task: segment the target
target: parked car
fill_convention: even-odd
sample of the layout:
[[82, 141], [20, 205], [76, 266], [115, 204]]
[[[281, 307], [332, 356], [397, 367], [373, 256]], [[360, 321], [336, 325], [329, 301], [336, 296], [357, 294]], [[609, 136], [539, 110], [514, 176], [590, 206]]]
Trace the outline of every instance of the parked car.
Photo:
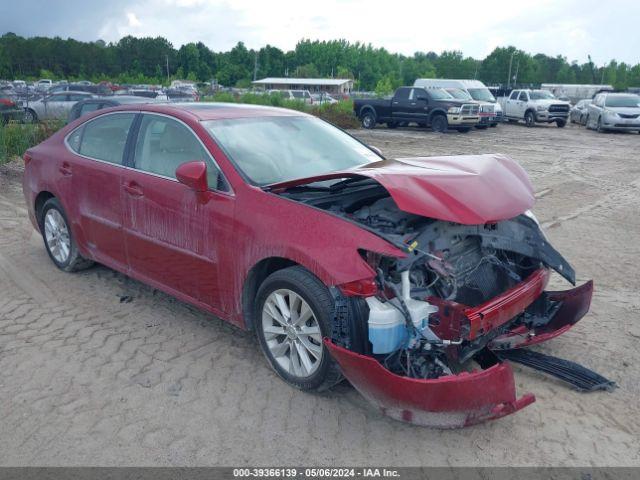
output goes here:
[[312, 99], [314, 104], [322, 105], [323, 104], [331, 104], [338, 103], [338, 100], [337, 100], [327, 93], [321, 92], [317, 93], [312, 93], [311, 96]]
[[585, 125], [588, 110], [588, 106], [593, 101], [590, 99], [582, 99], [577, 102], [576, 105], [571, 108], [570, 113], [570, 123], [577, 123], [580, 125]]
[[314, 102], [311, 93], [307, 90], [270, 90], [269, 94], [278, 93], [283, 96], [284, 99], [291, 100], [297, 100], [302, 101], [308, 104], [313, 104]]
[[458, 100], [441, 88], [399, 87], [391, 99], [354, 99], [354, 112], [361, 121], [364, 128], [373, 128], [380, 123], [386, 123], [389, 128], [394, 128], [400, 125], [415, 123], [423, 127], [431, 127], [434, 132], [445, 132], [449, 129], [455, 129], [461, 132], [467, 132], [479, 123], [479, 104], [474, 101]]
[[78, 118], [92, 112], [103, 109], [123, 105], [139, 104], [148, 103], [163, 103], [156, 99], [136, 96], [124, 95], [113, 95], [115, 96], [92, 98], [82, 100], [74, 104], [69, 113], [68, 120], [69, 124]]
[[24, 118], [26, 123], [33, 123], [38, 121], [54, 119], [62, 119], [67, 118], [71, 109], [76, 102], [89, 98], [95, 97], [91, 93], [85, 92], [74, 92], [70, 91], [66, 92], [55, 93], [37, 100], [30, 101], [24, 105], [25, 111]]
[[[344, 132], [315, 117], [296, 111], [247, 105], [197, 104], [123, 106], [83, 116], [25, 153], [24, 193], [32, 225], [40, 232], [52, 263], [70, 273], [98, 262], [157, 288], [245, 329], [253, 330], [271, 367], [287, 383], [303, 390], [324, 391], [344, 377], [386, 414], [405, 421], [447, 427], [463, 426], [508, 415], [535, 401], [532, 394], [516, 397], [513, 371], [492, 351], [537, 344], [565, 332], [589, 310], [592, 282], [568, 291], [544, 292], [552, 270], [574, 284], [574, 269], [547, 241], [530, 209], [534, 203], [533, 188], [520, 164], [500, 155], [388, 159]], [[474, 359], [473, 372], [464, 367]]]
[[35, 86], [36, 90], [43, 92], [46, 92], [53, 85], [53, 81], [50, 79], [42, 79], [37, 82]]
[[[472, 99], [480, 103], [480, 112], [479, 110], [480, 121], [475, 128], [486, 128], [486, 126], [496, 127], [499, 122], [502, 121], [502, 109], [500, 105], [489, 89], [480, 80], [452, 79], [428, 79], [420, 78], [415, 80], [414, 86], [418, 87], [433, 88], [444, 88], [456, 98], [463, 99]], [[465, 98], [460, 96], [460, 90], [469, 96]], [[452, 89], [456, 94], [452, 93]]]
[[63, 84], [59, 84], [52, 87], [48, 90], [48, 94], [71, 91], [76, 92], [86, 92], [91, 93], [95, 95], [111, 95], [113, 92], [110, 87], [106, 84], [102, 83], [97, 85], [93, 84], [77, 83], [68, 84], [67, 82]]
[[10, 121], [21, 121], [24, 116], [24, 111], [21, 107], [12, 96], [0, 92], [0, 124], [6, 123]]
[[512, 91], [509, 97], [501, 97], [499, 100], [506, 119], [511, 122], [523, 120], [527, 126], [531, 127], [538, 123], [555, 123], [560, 128], [564, 127], [568, 120], [570, 107], [570, 103], [556, 99], [553, 94], [545, 90], [537, 90], [517, 89]]
[[601, 93], [596, 95], [591, 104], [589, 105], [585, 122], [587, 128], [591, 129], [595, 129], [599, 132], [610, 131], [638, 131], [640, 134], [640, 96], [635, 94], [621, 93]]

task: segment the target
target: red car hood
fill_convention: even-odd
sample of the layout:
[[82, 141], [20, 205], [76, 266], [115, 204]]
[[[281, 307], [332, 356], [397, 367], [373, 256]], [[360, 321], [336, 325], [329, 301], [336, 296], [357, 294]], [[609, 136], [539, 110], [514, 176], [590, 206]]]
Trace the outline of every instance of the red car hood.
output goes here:
[[272, 191], [334, 178], [357, 177], [367, 177], [375, 180], [385, 187], [401, 210], [418, 215], [464, 224], [479, 224], [512, 218], [531, 208], [535, 201], [532, 186], [525, 172], [514, 160], [498, 154], [403, 158], [383, 160], [352, 169], [270, 185]]

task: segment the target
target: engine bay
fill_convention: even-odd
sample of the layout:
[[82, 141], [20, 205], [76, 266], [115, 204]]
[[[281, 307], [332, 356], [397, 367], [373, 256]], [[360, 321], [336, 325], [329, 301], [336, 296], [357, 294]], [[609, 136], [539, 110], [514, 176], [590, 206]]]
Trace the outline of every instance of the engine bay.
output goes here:
[[[543, 292], [552, 269], [574, 284], [575, 275], [571, 266], [550, 246], [535, 217], [529, 212], [508, 220], [478, 225], [467, 225], [425, 217], [402, 211], [384, 188], [372, 179], [350, 178], [325, 187], [304, 186], [287, 190], [283, 195], [358, 224], [401, 248], [407, 255], [403, 258], [386, 257], [374, 252], [360, 251], [362, 257], [376, 273], [377, 295], [361, 299], [367, 312], [366, 337], [361, 353], [372, 356], [390, 372], [412, 378], [433, 379], [470, 370], [478, 366], [485, 368], [500, 362], [487, 346], [494, 340], [520, 327], [533, 328], [549, 323], [560, 306]], [[491, 303], [506, 304], [508, 300], [515, 306], [505, 315], [496, 315]], [[333, 338], [340, 344], [349, 344], [348, 340]], [[535, 285], [535, 298], [530, 297]]]

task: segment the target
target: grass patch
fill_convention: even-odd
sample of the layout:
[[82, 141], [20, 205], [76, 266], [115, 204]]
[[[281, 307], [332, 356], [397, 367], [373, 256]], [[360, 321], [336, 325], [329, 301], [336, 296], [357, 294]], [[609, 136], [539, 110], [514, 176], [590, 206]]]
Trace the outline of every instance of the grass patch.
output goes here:
[[21, 157], [27, 149], [38, 144], [50, 136], [65, 125], [64, 121], [49, 121], [36, 124], [25, 124], [10, 122], [0, 126], [0, 164], [5, 163], [16, 157]]

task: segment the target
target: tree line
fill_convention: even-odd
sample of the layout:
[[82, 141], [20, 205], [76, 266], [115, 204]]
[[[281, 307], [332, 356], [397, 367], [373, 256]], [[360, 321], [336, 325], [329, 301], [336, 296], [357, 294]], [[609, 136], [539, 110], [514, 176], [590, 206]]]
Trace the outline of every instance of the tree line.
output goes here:
[[120, 83], [143, 83], [164, 84], [175, 78], [203, 81], [215, 80], [225, 86], [248, 87], [253, 79], [271, 76], [353, 78], [357, 89], [385, 93], [401, 85], [412, 84], [416, 78], [476, 78], [488, 84], [505, 84], [511, 71], [511, 80], [523, 84], [556, 83], [609, 83], [620, 89], [640, 85], [640, 64], [632, 65], [612, 60], [606, 65], [597, 66], [589, 59], [587, 63], [569, 62], [566, 57], [527, 53], [512, 46], [495, 48], [484, 60], [465, 56], [461, 51], [417, 52], [410, 57], [358, 42], [352, 43], [345, 40], [319, 41], [303, 39], [289, 52], [267, 44], [258, 50], [248, 49], [241, 41], [227, 52], [215, 52], [201, 42], [186, 44], [177, 49], [165, 38], [127, 36], [114, 43], [77, 41], [73, 39], [38, 37], [26, 38], [7, 32], [0, 39], [0, 79], [33, 79], [44, 78], [78, 80], [87, 79], [95, 81], [108, 80]]

